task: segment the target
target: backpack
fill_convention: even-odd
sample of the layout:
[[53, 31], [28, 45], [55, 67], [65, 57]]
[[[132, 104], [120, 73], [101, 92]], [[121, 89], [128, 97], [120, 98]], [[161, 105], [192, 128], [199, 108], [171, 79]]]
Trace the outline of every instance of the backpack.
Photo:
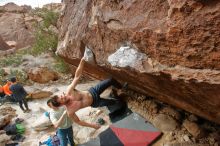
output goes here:
[[4, 129], [5, 130], [7, 135], [13, 135], [17, 134], [17, 131], [16, 124], [12, 124], [10, 125], [11, 124], [7, 125]]
[[57, 132], [56, 134], [49, 137], [46, 141], [40, 142], [39, 141], [39, 146], [43, 145], [52, 146], [60, 146], [60, 140], [57, 135]]
[[51, 136], [51, 142], [52, 146], [60, 146], [60, 140], [58, 136], [57, 135], [56, 133], [55, 135]]
[[22, 124], [16, 124], [16, 130], [18, 134], [24, 134], [25, 130], [25, 126]]

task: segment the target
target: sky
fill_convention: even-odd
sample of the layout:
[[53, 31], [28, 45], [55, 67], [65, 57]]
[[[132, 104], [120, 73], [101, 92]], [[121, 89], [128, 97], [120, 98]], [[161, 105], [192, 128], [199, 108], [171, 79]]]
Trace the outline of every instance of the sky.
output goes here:
[[0, 6], [1, 6], [7, 3], [12, 2], [18, 5], [30, 5], [32, 8], [37, 7], [41, 7], [46, 4], [49, 3], [53, 3], [51, 2], [55, 3], [59, 3], [62, 1], [60, 0], [0, 0]]

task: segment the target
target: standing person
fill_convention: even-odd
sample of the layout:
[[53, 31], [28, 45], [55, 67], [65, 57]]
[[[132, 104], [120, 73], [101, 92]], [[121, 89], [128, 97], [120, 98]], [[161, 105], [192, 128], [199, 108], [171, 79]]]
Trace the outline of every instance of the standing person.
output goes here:
[[[30, 110], [28, 107], [27, 101], [26, 100], [26, 96], [28, 95], [27, 93], [21, 84], [17, 83], [17, 81], [15, 77], [13, 77], [10, 79], [12, 83], [10, 87], [11, 92], [12, 90], [12, 95], [19, 104], [20, 107], [23, 112], [29, 112]], [[24, 104], [24, 105], [26, 109], [25, 110], [22, 104]]]
[[67, 93], [61, 96], [55, 96], [51, 98], [53, 106], [58, 107], [65, 105], [64, 106], [66, 107], [68, 115], [74, 122], [82, 126], [85, 126], [97, 129], [100, 128], [100, 125], [96, 124], [87, 123], [83, 121], [81, 121], [75, 113], [77, 111], [80, 109], [90, 106], [95, 107], [100, 107], [110, 105], [115, 103], [115, 100], [111, 99], [106, 99], [100, 98], [100, 94], [106, 89], [112, 85], [118, 89], [122, 89], [122, 85], [112, 78], [102, 81], [94, 87], [92, 87], [87, 91], [79, 91], [75, 89], [79, 79], [82, 74], [85, 62], [84, 58], [82, 58], [77, 69], [76, 68], [75, 76], [72, 82], [67, 89]]
[[67, 116], [67, 112], [64, 107], [54, 107], [50, 98], [47, 102], [47, 104], [51, 109], [49, 116], [49, 117], [55, 128], [57, 128], [58, 136], [59, 137], [61, 146], [67, 146], [68, 142], [72, 146], [76, 145], [74, 143], [73, 137], [72, 120]]

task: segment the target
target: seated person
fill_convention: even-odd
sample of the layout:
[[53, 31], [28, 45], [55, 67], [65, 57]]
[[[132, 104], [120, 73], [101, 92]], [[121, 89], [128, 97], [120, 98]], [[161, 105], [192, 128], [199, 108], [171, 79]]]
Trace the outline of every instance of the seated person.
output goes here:
[[10, 80], [8, 80], [10, 79], [6, 80], [6, 83], [3, 87], [3, 89], [5, 96], [6, 103], [7, 101], [10, 102], [15, 102], [15, 100], [13, 96], [12, 95], [12, 91], [10, 89], [11, 84], [12, 84]]
[[6, 84], [3, 86], [3, 90], [5, 94], [6, 95], [11, 96], [12, 92], [9, 88], [10, 88], [11, 84], [10, 80], [6, 80]]
[[0, 84], [0, 97], [1, 99], [5, 97], [5, 94], [3, 90], [3, 88]]
[[6, 95], [4, 91], [4, 89], [0, 84], [0, 100], [1, 104], [4, 104], [6, 102], [15, 102], [14, 98], [10, 95]]

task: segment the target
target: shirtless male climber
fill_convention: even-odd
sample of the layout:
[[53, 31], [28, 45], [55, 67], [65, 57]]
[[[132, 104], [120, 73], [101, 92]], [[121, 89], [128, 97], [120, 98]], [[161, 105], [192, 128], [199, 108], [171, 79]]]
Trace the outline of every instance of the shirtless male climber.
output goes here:
[[74, 113], [80, 109], [90, 106], [95, 107], [100, 107], [114, 104], [116, 100], [110, 99], [106, 99], [100, 98], [100, 94], [106, 89], [112, 85], [118, 89], [122, 89], [122, 85], [112, 78], [102, 81], [94, 87], [92, 87], [87, 91], [80, 91], [75, 89], [78, 82], [82, 74], [85, 62], [85, 58], [82, 58], [76, 70], [74, 79], [67, 89], [67, 93], [60, 96], [54, 95], [51, 99], [51, 101], [52, 105], [56, 107], [65, 106], [67, 111], [68, 116], [76, 123], [80, 125], [97, 129], [101, 126], [97, 124], [88, 123], [80, 120], [76, 114]]

